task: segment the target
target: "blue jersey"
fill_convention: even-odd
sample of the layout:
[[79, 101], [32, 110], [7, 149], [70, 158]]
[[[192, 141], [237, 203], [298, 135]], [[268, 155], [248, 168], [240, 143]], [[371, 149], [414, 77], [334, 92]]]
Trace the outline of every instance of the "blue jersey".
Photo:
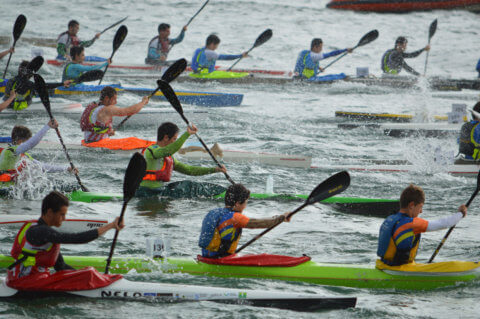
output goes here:
[[215, 69], [216, 60], [233, 60], [241, 58], [242, 56], [241, 54], [237, 55], [233, 55], [219, 54], [211, 50], [209, 50], [204, 47], [202, 48], [198, 48], [193, 54], [191, 66], [194, 72], [200, 72], [203, 70], [208, 70], [208, 73], [213, 72]]

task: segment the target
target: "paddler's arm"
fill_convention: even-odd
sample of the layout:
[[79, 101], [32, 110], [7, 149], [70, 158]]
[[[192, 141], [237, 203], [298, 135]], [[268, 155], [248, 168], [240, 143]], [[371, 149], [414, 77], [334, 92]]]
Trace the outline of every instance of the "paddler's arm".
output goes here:
[[182, 163], [176, 159], [174, 157], [174, 170], [183, 174], [193, 176], [198, 176], [216, 173], [216, 172], [220, 171], [220, 167], [206, 167], [192, 166]]
[[32, 137], [23, 143], [18, 146], [15, 151], [15, 155], [20, 155], [35, 147], [42, 139], [49, 129], [50, 128], [54, 128], [58, 127], [58, 122], [57, 124], [56, 120], [51, 120], [39, 131]]
[[127, 107], [122, 108], [115, 106], [102, 109], [100, 112], [105, 112], [107, 115], [112, 116], [127, 116], [132, 115], [137, 113], [141, 110], [144, 105], [148, 104], [149, 100], [150, 99], [146, 96], [142, 97], [142, 101], [134, 105]]
[[416, 76], [420, 76], [420, 73], [416, 71], [411, 67], [404, 61], [403, 60], [402, 65], [403, 69], [408, 72]]
[[66, 47], [64, 43], [57, 43], [57, 52], [59, 56], [63, 56], [64, 58], [67, 54], [66, 51]]
[[179, 151], [185, 142], [188, 138], [189, 138], [190, 134], [187, 130], [187, 132], [183, 133], [176, 141], [164, 147], [153, 149], [153, 157], [157, 159], [167, 157], [172, 155]]
[[65, 263], [65, 262], [61, 253], [58, 254], [57, 260], [54, 266], [54, 268], [56, 271], [67, 270], [74, 270], [75, 268]]
[[427, 232], [439, 230], [449, 228], [455, 226], [462, 218], [466, 217], [467, 213], [467, 208], [465, 205], [461, 205], [458, 210], [460, 210], [458, 212], [452, 215], [439, 219], [431, 221], [428, 222], [428, 225], [426, 230]]
[[13, 102], [16, 97], [16, 94], [14, 90], [12, 90], [9, 96], [4, 102], [0, 103], [0, 112], [6, 108]]
[[181, 32], [177, 38], [171, 39], [169, 40], [169, 44], [172, 45], [174, 45], [180, 43], [184, 39], [186, 28], [186, 26], [184, 26]]
[[[350, 49], [342, 49], [340, 50], [336, 50], [326, 53], [323, 54], [323, 59], [335, 56], [345, 52], [349, 50]], [[351, 52], [351, 49], [350, 50]]]
[[403, 58], [414, 58], [418, 56], [424, 51], [425, 51], [427, 47], [420, 49], [416, 51], [408, 53], [405, 53], [405, 52], [402, 54]]
[[281, 215], [271, 217], [273, 218], [261, 219], [256, 219], [250, 218], [245, 228], [268, 228], [284, 222], [284, 221], [289, 222], [290, 220], [288, 217], [290, 213], [291, 212], [287, 212]]
[[97, 39], [100, 37], [100, 33], [97, 33], [91, 40], [83, 41], [80, 42], [80, 46], [84, 47], [88, 47], [92, 45], [96, 40]]
[[217, 59], [220, 60], [233, 60], [248, 56], [245, 54], [247, 53], [241, 53], [243, 54], [232, 55], [224, 54], [220, 54]]

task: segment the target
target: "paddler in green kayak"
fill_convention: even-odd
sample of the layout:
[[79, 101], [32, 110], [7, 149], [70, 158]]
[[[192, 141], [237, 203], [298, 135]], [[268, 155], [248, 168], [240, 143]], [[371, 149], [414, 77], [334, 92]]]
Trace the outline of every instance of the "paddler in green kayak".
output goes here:
[[214, 34], [212, 34], [207, 37], [205, 47], [196, 49], [192, 58], [191, 67], [195, 73], [210, 73], [215, 71], [215, 65], [217, 60], [235, 60], [244, 57], [248, 56], [247, 52], [243, 52], [242, 54], [232, 55], [220, 54], [215, 51], [218, 47], [220, 43], [220, 40], [218, 36]]
[[431, 221], [426, 220], [418, 217], [422, 212], [423, 207], [425, 200], [425, 194], [421, 187], [412, 184], [404, 189], [400, 197], [400, 211], [388, 217], [381, 225], [379, 237], [377, 254], [380, 258], [377, 262], [377, 268], [386, 269], [390, 266], [398, 266], [406, 264], [414, 263], [418, 248], [420, 243], [421, 233], [434, 231], [449, 228], [456, 225], [467, 213], [467, 208], [464, 204], [458, 208], [458, 212], [450, 216]]
[[422, 52], [430, 50], [430, 44], [421, 49], [410, 53], [405, 53], [407, 46], [408, 41], [405, 37], [401, 36], [396, 39], [394, 48], [386, 51], [382, 57], [381, 64], [382, 69], [385, 74], [398, 75], [402, 69], [416, 76], [420, 76], [420, 73], [416, 71], [407, 64], [404, 60], [406, 58], [414, 58], [420, 55]]
[[170, 25], [166, 23], [161, 23], [158, 27], [158, 35], [151, 39], [148, 46], [148, 53], [144, 63], [148, 64], [162, 64], [166, 62], [169, 52], [173, 45], [177, 44], [183, 41], [185, 34], [187, 30], [187, 26], [183, 27], [181, 32], [177, 38], [169, 38], [170, 34]]
[[62, 73], [62, 82], [69, 80], [73, 81], [76, 85], [81, 83], [75, 81], [83, 74], [88, 71], [95, 70], [100, 70], [104, 68], [112, 62], [109, 58], [106, 62], [90, 66], [85, 65], [81, 64], [84, 62], [85, 58], [84, 48], [80, 46], [75, 46], [70, 49], [70, 54], [72, 61], [66, 64]]
[[225, 191], [225, 187], [210, 183], [201, 183], [190, 181], [181, 181], [164, 184], [170, 181], [173, 171], [192, 176], [197, 176], [211, 174], [221, 172], [225, 173], [227, 170], [225, 166], [219, 167], [205, 167], [191, 166], [183, 163], [172, 156], [182, 148], [182, 146], [191, 135], [196, 134], [198, 130], [194, 125], [187, 127], [187, 131], [179, 137], [179, 129], [176, 124], [169, 122], [164, 122], [157, 128], [157, 142], [142, 151], [147, 163], [147, 172], [143, 179], [137, 192], [137, 196], [141, 196], [157, 195], [176, 198], [180, 197], [184, 198], [199, 197], [211, 197]]
[[219, 258], [231, 255], [235, 253], [243, 228], [268, 228], [285, 221], [290, 222], [287, 218], [290, 212], [285, 213], [271, 218], [259, 219], [250, 218], [242, 214], [246, 207], [250, 196], [250, 192], [246, 187], [241, 184], [233, 184], [228, 187], [225, 196], [225, 207], [211, 210], [205, 217], [203, 221], [199, 241], [199, 245], [202, 249], [202, 256], [209, 258]]

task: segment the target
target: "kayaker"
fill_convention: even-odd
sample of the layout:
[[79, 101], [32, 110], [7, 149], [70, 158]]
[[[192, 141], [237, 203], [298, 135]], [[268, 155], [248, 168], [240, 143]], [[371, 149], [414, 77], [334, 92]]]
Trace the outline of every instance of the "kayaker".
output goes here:
[[420, 74], [408, 65], [404, 60], [406, 58], [414, 58], [420, 55], [422, 52], [430, 50], [430, 45], [428, 45], [423, 48], [413, 52], [409, 53], [405, 53], [407, 46], [408, 40], [403, 36], [401, 36], [396, 39], [395, 43], [394, 48], [386, 51], [382, 57], [381, 63], [381, 67], [384, 73], [389, 74], [396, 75], [400, 73], [402, 69], [418, 77]]
[[[18, 70], [18, 74], [13, 79], [9, 79], [5, 87], [5, 93], [3, 98], [4, 102], [10, 99], [10, 92], [15, 89], [16, 95], [15, 99], [11, 101], [8, 107], [12, 108], [16, 111], [25, 109], [32, 103], [32, 99], [35, 94], [34, 83], [30, 79], [34, 74], [28, 69], [29, 61], [22, 61], [19, 66]], [[47, 83], [47, 88], [51, 89], [60, 85], [57, 83]], [[62, 82], [64, 86], [68, 87], [72, 81], [68, 80]]]
[[0, 52], [0, 59], [2, 59], [2, 58], [10, 53], [13, 53], [15, 51], [14, 48], [15, 47], [11, 47], [10, 49]]
[[[70, 80], [74, 81], [80, 77], [84, 73], [88, 71], [95, 70], [100, 70], [104, 68], [112, 62], [109, 58], [106, 62], [91, 66], [83, 65], [81, 64], [84, 62], [85, 58], [84, 48], [80, 46], [73, 46], [70, 50], [70, 54], [72, 61], [66, 64], [62, 73], [62, 81]], [[80, 84], [79, 82], [75, 82], [75, 84]]]
[[71, 46], [76, 46], [89, 47], [100, 37], [101, 33], [95, 34], [94, 38], [90, 40], [86, 41], [81, 41], [77, 36], [80, 27], [79, 22], [75, 20], [71, 20], [68, 24], [68, 30], [60, 34], [57, 39], [57, 50], [58, 56], [55, 58], [58, 60], [66, 60], [71, 58], [68, 55]]
[[477, 63], [476, 69], [479, 74], [478, 76], [480, 79], [480, 58], [479, 61]]
[[151, 39], [149, 43], [148, 48], [147, 56], [145, 60], [145, 64], [162, 64], [167, 60], [168, 54], [172, 46], [179, 43], [183, 41], [185, 33], [187, 30], [186, 24], [177, 38], [169, 38], [170, 34], [170, 25], [165, 23], [161, 23], [158, 27], [158, 35]]
[[319, 61], [324, 59], [338, 55], [345, 52], [351, 53], [353, 48], [347, 48], [339, 50], [335, 50], [328, 53], [321, 53], [323, 47], [323, 43], [322, 39], [318, 38], [314, 38], [311, 42], [311, 49], [301, 51], [298, 57], [295, 66], [294, 73], [294, 77], [307, 79], [318, 75], [318, 73], [323, 72], [323, 68], [319, 67]]
[[385, 265], [392, 266], [396, 266], [414, 262], [420, 242], [421, 233], [434, 231], [449, 228], [457, 224], [467, 213], [467, 208], [464, 204], [458, 208], [458, 212], [450, 216], [431, 221], [417, 217], [422, 211], [425, 200], [425, 194], [421, 187], [412, 184], [404, 189], [400, 197], [400, 210], [395, 214], [389, 216], [382, 224], [380, 229], [377, 254], [381, 260], [377, 261], [377, 268]]
[[85, 109], [81, 117], [80, 124], [81, 129], [84, 133], [84, 142], [86, 143], [97, 142], [107, 137], [115, 134], [112, 124], [112, 120], [114, 116], [128, 116], [138, 113], [144, 105], [148, 104], [149, 100], [147, 96], [143, 97], [141, 102], [131, 106], [123, 108], [117, 107], [117, 92], [113, 87], [107, 86], [101, 90], [99, 103], [95, 102], [90, 103]]
[[[55, 120], [51, 120], [39, 131], [32, 137], [31, 131], [26, 126], [14, 126], [11, 133], [12, 142], [9, 147], [1, 150], [0, 155], [0, 188], [14, 185], [18, 175], [28, 164], [26, 160], [27, 159], [40, 166], [45, 172], [72, 172], [71, 166], [65, 165], [57, 165], [41, 162], [34, 159], [27, 152], [35, 147], [43, 138], [50, 128], [57, 128], [58, 124]], [[75, 174], [79, 171], [75, 169]]]
[[464, 156], [465, 160], [472, 160], [476, 161], [480, 160], [480, 125], [479, 127], [480, 119], [480, 102], [477, 102], [471, 111], [472, 115], [472, 120], [463, 124], [460, 131], [459, 141], [459, 153]]
[[259, 219], [250, 218], [242, 214], [247, 205], [250, 194], [249, 190], [241, 184], [233, 184], [228, 187], [225, 196], [225, 207], [213, 209], [207, 214], [203, 220], [199, 241], [199, 245], [202, 249], [202, 257], [217, 258], [224, 257], [235, 253], [243, 228], [268, 228], [284, 221], [290, 222], [287, 218], [290, 212], [285, 213], [271, 218]]
[[187, 127], [187, 131], [178, 138], [179, 129], [176, 124], [169, 122], [165, 122], [158, 127], [156, 143], [145, 149], [143, 153], [147, 163], [147, 172], [143, 179], [137, 192], [137, 196], [147, 196], [153, 193], [163, 196], [172, 197], [210, 197], [221, 193], [225, 191], [225, 187], [210, 183], [201, 183], [190, 181], [181, 181], [164, 184], [170, 181], [173, 170], [190, 176], [197, 176], [211, 174], [221, 172], [227, 172], [225, 166], [206, 167], [192, 166], [183, 163], [172, 156], [179, 151], [190, 135], [196, 134], [198, 130], [194, 124], [192, 127]]
[[242, 54], [232, 55], [220, 54], [214, 51], [219, 47], [220, 40], [218, 36], [214, 34], [212, 34], [207, 37], [205, 47], [196, 49], [193, 55], [192, 60], [191, 67], [195, 73], [212, 73], [215, 69], [215, 65], [217, 60], [233, 60], [248, 56], [247, 52], [243, 52]]
[[[11, 255], [16, 261], [9, 268], [7, 276], [7, 286], [21, 290], [67, 290], [90, 289], [103, 287], [122, 277], [118, 275], [112, 276], [100, 274], [93, 267], [77, 270], [65, 263], [60, 250], [60, 244], [78, 244], [87, 243], [96, 239], [112, 229], [123, 229], [125, 224], [118, 224], [118, 217], [111, 223], [96, 229], [78, 233], [59, 232], [52, 227], [60, 227], [65, 219], [68, 211], [69, 201], [67, 197], [58, 191], [52, 191], [42, 200], [41, 215], [37, 222], [28, 222], [23, 225], [17, 234], [11, 250]], [[51, 266], [55, 269], [55, 273], [50, 273]]]

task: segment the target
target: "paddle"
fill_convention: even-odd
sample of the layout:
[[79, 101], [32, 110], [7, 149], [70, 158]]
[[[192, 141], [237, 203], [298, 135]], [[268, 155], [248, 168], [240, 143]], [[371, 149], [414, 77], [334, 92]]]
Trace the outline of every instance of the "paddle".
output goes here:
[[[17, 18], [14, 25], [13, 32], [13, 37], [14, 41], [12, 47], [15, 47], [16, 43], [21, 35], [26, 25], [27, 20], [25, 16], [21, 14]], [[13, 52], [10, 52], [9, 56], [3, 76], [3, 78], [5, 78], [7, 71]]]
[[[118, 223], [121, 224], [123, 220], [124, 215], [127, 205], [130, 200], [134, 195], [145, 174], [146, 170], [146, 162], [144, 158], [140, 153], [136, 152], [131, 158], [125, 173], [123, 188], [123, 204], [121, 212]], [[109, 268], [113, 255], [119, 232], [119, 230], [117, 229], [114, 236], [109, 255], [106, 262], [105, 274], [108, 274]]]
[[[99, 70], [92, 70], [86, 72], [79, 76], [76, 80], [71, 83], [71, 85], [74, 85], [79, 83], [95, 81], [100, 80], [103, 75], [103, 71]], [[59, 82], [54, 84], [48, 85], [51, 87], [56, 87], [63, 86], [65, 82]]]
[[[450, 234], [454, 229], [455, 225], [451, 227], [443, 238], [430, 258], [428, 262], [428, 263], [432, 263], [439, 251], [443, 246]], [[470, 207], [469, 206], [480, 190], [480, 170], [477, 176], [477, 185], [475, 190], [468, 201], [466, 205], [466, 207]]]
[[118, 21], [106, 28], [102, 31], [99, 33], [102, 34], [112, 28], [126, 20], [128, 17], [128, 16]]
[[[51, 110], [49, 99], [48, 91], [44, 79], [39, 75], [34, 73], [35, 90], [39, 96], [51, 120], [54, 120]], [[60, 132], [58, 128], [55, 128], [55, 130], [62, 146], [65, 154], [69, 162], [71, 168], [74, 173], [77, 180], [83, 192], [88, 192], [88, 189], [83, 185], [70, 157], [62, 138]]]
[[[378, 38], [379, 34], [378, 30], [372, 30], [366, 34], [361, 38], [356, 46], [352, 48], [352, 51], [361, 46], [363, 46], [370, 43]], [[348, 54], [348, 52], [346, 52], [341, 55], [328, 64], [327, 66], [323, 67], [323, 71], [322, 72], [336, 62]]]
[[40, 69], [44, 62], [44, 58], [41, 56], [36, 56], [36, 57], [32, 59], [29, 63], [26, 68], [28, 69], [29, 74], [33, 74], [38, 72], [39, 68]]
[[[172, 81], [178, 77], [186, 68], [187, 66], [187, 61], [183, 58], [178, 60], [167, 69], [162, 76], [161, 79], [162, 80], [168, 83]], [[158, 84], [160, 80], [157, 80], [157, 87], [148, 97], [150, 98], [155, 95], [158, 90], [160, 90], [160, 84]], [[116, 128], [117, 129], [118, 129], [133, 115], [130, 115], [123, 119]]]
[[[190, 19], [185, 26], [188, 27], [188, 26], [194, 19], [204, 8], [207, 4], [208, 4], [209, 0], [207, 0], [201, 7]], [[171, 50], [175, 44], [171, 44], [169, 50]]]
[[[123, 42], [126, 36], [127, 36], [128, 30], [126, 26], [122, 25], [117, 31], [114, 38], [113, 43], [113, 48], [112, 53], [109, 59], [112, 61], [112, 59], [115, 53]], [[101, 77], [99, 81], [99, 85], [100, 85], [103, 79], [103, 77], [107, 70], [109, 65], [107, 64], [105, 68], [103, 76]]]
[[[269, 40], [272, 37], [273, 33], [271, 29], [268, 29], [258, 36], [255, 42], [251, 48], [247, 51], [247, 54], [252, 50], [257, 47], [263, 44]], [[227, 69], [227, 71], [231, 71], [234, 66], [244, 57], [242, 56], [232, 65]]]
[[[429, 30], [428, 45], [430, 45], [431, 39], [435, 33], [437, 28], [437, 19], [435, 19], [431, 24]], [[429, 51], [427, 51], [426, 56], [426, 58], [424, 70], [424, 76], [426, 75], [428, 60], [429, 55]]]
[[[347, 171], [342, 171], [330, 177], [318, 185], [310, 194], [306, 201], [299, 207], [293, 211], [289, 214], [288, 218], [291, 218], [293, 215], [307, 206], [326, 199], [342, 192], [347, 189], [350, 183], [350, 177]], [[280, 222], [266, 229], [262, 232], [236, 250], [235, 253], [238, 253], [250, 245], [254, 242], [277, 226], [283, 222]]]
[[[183, 109], [179, 100], [174, 91], [168, 83], [162, 80], [158, 80], [157, 83], [166, 99], [168, 100], [173, 107], [180, 115], [187, 125], [191, 127], [190, 123], [183, 113]], [[218, 166], [218, 167], [222, 167], [222, 166], [211, 152], [205, 143], [198, 134], [195, 134], [198, 139], [208, 153]], [[223, 173], [227, 179], [231, 184], [236, 184], [227, 173]]]

